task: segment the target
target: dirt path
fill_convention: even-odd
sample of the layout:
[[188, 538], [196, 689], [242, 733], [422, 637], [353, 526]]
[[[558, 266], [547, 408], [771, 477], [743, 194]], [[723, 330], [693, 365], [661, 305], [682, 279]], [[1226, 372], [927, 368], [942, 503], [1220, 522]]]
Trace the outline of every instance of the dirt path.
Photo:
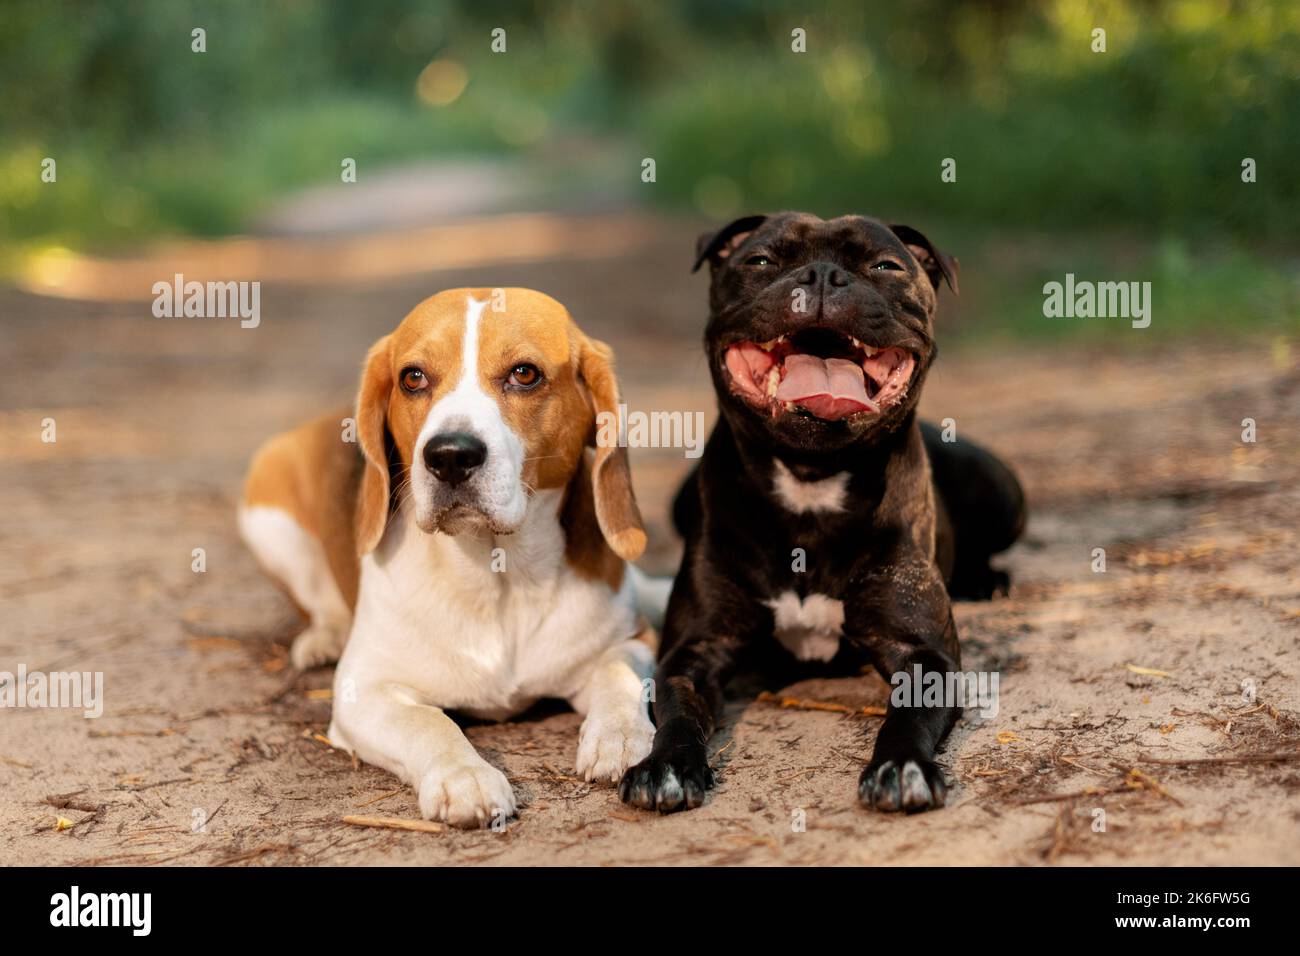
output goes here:
[[[362, 352], [424, 294], [453, 285], [536, 285], [566, 302], [583, 325], [619, 350], [626, 398], [635, 409], [713, 409], [697, 343], [705, 285], [683, 271], [690, 237], [670, 228], [638, 252], [615, 259], [467, 269], [348, 290], [264, 287], [261, 328], [243, 331], [231, 320], [153, 319], [147, 303], [95, 305], [0, 292], [0, 429], [1, 669], [104, 671], [106, 712], [95, 721], [65, 710], [0, 711], [0, 858], [9, 863], [368, 864], [847, 863], [1300, 863], [1300, 579], [1295, 568], [1300, 511], [1300, 378], [1293, 353], [1276, 343], [1158, 352], [1121, 333], [1112, 351], [1064, 346], [995, 354], [945, 349], [922, 406], [1003, 452], [1022, 473], [1034, 507], [1028, 538], [1007, 559], [1017, 585], [1012, 598], [957, 608], [967, 668], [1001, 672], [1000, 713], [961, 722], [942, 758], [954, 783], [948, 810], [911, 819], [872, 814], [855, 806], [854, 785], [878, 718], [782, 707], [745, 696], [733, 700], [714, 744], [723, 785], [701, 811], [663, 818], [628, 811], [611, 791], [572, 778], [578, 718], [556, 707], [509, 724], [471, 726], [470, 739], [513, 780], [525, 808], [505, 832], [405, 833], [341, 824], [346, 813], [415, 817], [415, 799], [386, 772], [353, 764], [320, 741], [329, 721], [329, 670], [293, 680], [285, 656], [294, 625], [290, 607], [258, 573], [234, 534], [233, 510], [245, 460], [262, 438], [351, 393]], [[688, 465], [677, 451], [642, 451], [633, 456], [643, 507], [652, 524], [651, 569], [670, 570], [677, 547], [664, 522], [667, 499]], [[875, 676], [786, 687], [785, 696], [857, 707], [883, 704], [887, 687]], [[57, 443], [40, 442], [41, 420], [56, 419]], [[1257, 421], [1258, 442], [1242, 443], [1241, 420]], [[191, 571], [193, 548], [206, 550], [206, 573]], [[1093, 549], [1106, 549], [1106, 572], [1092, 571]]]

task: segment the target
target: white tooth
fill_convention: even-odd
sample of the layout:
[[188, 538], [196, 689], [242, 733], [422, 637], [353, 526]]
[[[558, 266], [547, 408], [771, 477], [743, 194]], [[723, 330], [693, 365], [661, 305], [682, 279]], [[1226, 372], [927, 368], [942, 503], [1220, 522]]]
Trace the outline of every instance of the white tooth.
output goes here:
[[766, 386], [766, 391], [769, 398], [775, 397], [779, 384], [779, 369], [774, 365], [769, 371]]

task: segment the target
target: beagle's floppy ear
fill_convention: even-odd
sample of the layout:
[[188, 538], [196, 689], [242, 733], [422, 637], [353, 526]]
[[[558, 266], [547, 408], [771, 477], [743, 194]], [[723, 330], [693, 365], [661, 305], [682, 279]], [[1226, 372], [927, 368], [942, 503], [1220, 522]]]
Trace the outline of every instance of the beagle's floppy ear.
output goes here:
[[386, 420], [393, 383], [389, 350], [389, 336], [385, 336], [372, 346], [367, 356], [357, 401], [356, 414], [358, 442], [365, 460], [365, 470], [362, 477], [357, 503], [355, 529], [358, 554], [363, 556], [373, 551], [382, 537], [390, 510], [390, 478]]
[[634, 560], [643, 553], [646, 543], [643, 521], [633, 491], [627, 449], [619, 446], [617, 439], [610, 445], [596, 439], [609, 430], [598, 427], [602, 415], [613, 416], [613, 421], [618, 422], [618, 394], [611, 349], [602, 342], [583, 337], [580, 345], [579, 374], [592, 395], [595, 417], [590, 442], [596, 446], [592, 475], [596, 518], [603, 535], [612, 550], [624, 560]]
[[923, 233], [912, 227], [900, 224], [892, 224], [888, 227], [905, 245], [916, 258], [937, 292], [942, 281], [946, 281], [954, 294], [959, 294], [958, 280], [959, 264], [955, 258], [937, 249]]

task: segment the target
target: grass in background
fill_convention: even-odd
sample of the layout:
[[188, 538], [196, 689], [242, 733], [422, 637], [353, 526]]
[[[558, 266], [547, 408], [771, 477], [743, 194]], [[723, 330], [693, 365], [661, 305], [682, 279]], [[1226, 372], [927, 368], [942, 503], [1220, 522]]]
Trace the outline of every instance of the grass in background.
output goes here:
[[[363, 175], [386, 163], [464, 154], [562, 155], [574, 183], [605, 183], [624, 174], [632, 195], [669, 210], [690, 209], [716, 221], [760, 209], [807, 208], [827, 214], [861, 210], [906, 220], [935, 234], [939, 222], [981, 281], [966, 283], [1007, 335], [1104, 334], [1104, 320], [1054, 320], [1041, 317], [1042, 283], [1073, 271], [1079, 278], [1152, 280], [1156, 290], [1154, 326], [1204, 330], [1220, 322], [1296, 326], [1300, 179], [1292, 174], [1300, 138], [1300, 5], [1234, 0], [1189, 0], [1176, 4], [1008, 0], [993, 7], [948, 0], [901, 0], [885, 6], [830, 0], [807, 12], [773, 0], [724, 0], [703, 6], [672, 0], [652, 6], [570, 0], [527, 7], [495, 1], [378, 0], [360, 7], [346, 0], [235, 0], [215, 6], [186, 0], [95, 6], [61, 0], [9, 0], [1, 42], [0, 269], [44, 247], [111, 250], [174, 235], [216, 236], [242, 231], [276, 196], [338, 179], [340, 158], [354, 157]], [[58, 187], [39, 181], [40, 159], [58, 159]], [[640, 159], [656, 159], [657, 183], [639, 184]], [[490, 30], [507, 28], [508, 53], [490, 52]], [[208, 53], [190, 52], [192, 27], [207, 29]], [[808, 53], [790, 52], [790, 29], [807, 30]], [[1092, 28], [1107, 28], [1107, 53], [1090, 51]], [[1258, 162], [1258, 182], [1241, 182], [1241, 160]], [[939, 178], [944, 156], [957, 160], [956, 183]]]
[[[1279, 253], [1266, 257], [1231, 240], [1205, 241], [1195, 244], [1178, 237], [1142, 242], [1124, 234], [1084, 232], [1069, 236], [992, 230], [940, 222], [926, 225], [931, 235], [957, 255], [961, 264], [961, 296], [942, 292], [939, 319], [945, 341], [969, 347], [1017, 339], [1047, 342], [1067, 338], [1089, 343], [1121, 342], [1127, 347], [1144, 342], [1158, 343], [1176, 335], [1192, 334], [1227, 349], [1244, 334], [1300, 336], [1300, 260]], [[1151, 327], [1138, 330], [1125, 318], [1046, 317], [1043, 313], [1045, 283], [1064, 282], [1066, 273], [1073, 273], [1077, 281], [1151, 282]]]

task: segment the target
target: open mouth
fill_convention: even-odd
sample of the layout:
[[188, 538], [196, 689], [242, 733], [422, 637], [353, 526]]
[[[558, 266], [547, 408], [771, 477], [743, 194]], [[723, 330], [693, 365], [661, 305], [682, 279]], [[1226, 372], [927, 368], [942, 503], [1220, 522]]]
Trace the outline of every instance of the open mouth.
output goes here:
[[849, 336], [824, 328], [812, 328], [761, 343], [741, 342], [727, 348], [724, 361], [735, 392], [751, 404], [777, 416], [781, 411], [804, 412], [819, 419], [834, 421], [865, 413], [874, 415], [903, 400], [917, 362], [913, 353], [898, 347], [875, 348]]

